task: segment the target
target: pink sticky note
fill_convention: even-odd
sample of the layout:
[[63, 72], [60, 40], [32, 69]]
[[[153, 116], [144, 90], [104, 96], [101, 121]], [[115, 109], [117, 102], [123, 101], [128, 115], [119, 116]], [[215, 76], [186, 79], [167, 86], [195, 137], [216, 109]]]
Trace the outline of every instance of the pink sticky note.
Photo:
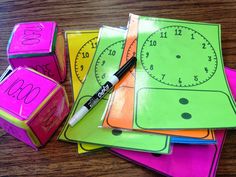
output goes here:
[[[213, 177], [216, 175], [216, 171], [222, 147], [223, 147], [224, 139], [226, 134], [226, 130], [216, 130], [215, 133], [217, 144], [211, 145], [183, 145], [177, 144], [173, 145], [173, 151], [171, 155], [163, 155], [147, 153], [131, 151], [119, 149], [112, 148], [111, 151], [121, 157], [150, 169], [168, 176], [183, 177], [200, 177], [198, 176], [205, 177], [203, 176], [209, 177]], [[233, 96], [236, 98], [236, 71], [229, 68], [225, 68], [225, 72]]]
[[13, 69], [22, 66], [26, 66], [34, 69], [41, 73], [50, 77], [57, 81], [62, 82], [65, 78], [66, 74], [65, 70], [66, 66], [65, 61], [65, 49], [63, 33], [59, 32], [56, 23], [52, 21], [46, 22], [29, 22], [16, 24], [12, 32], [10, 39], [8, 43], [7, 53], [9, 62]]
[[52, 135], [69, 112], [69, 106], [67, 96], [64, 90], [58, 83], [51, 79], [31, 69], [19, 67], [12, 72], [9, 76], [0, 83], [0, 126], [4, 129], [10, 134], [29, 145], [35, 148], [45, 144], [50, 137]]

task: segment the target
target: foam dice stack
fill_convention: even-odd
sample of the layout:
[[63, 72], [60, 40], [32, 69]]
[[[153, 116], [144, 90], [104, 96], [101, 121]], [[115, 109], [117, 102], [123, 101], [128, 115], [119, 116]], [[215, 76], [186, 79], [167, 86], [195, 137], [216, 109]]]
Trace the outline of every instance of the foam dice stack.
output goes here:
[[9, 63], [14, 70], [4, 80], [0, 82], [0, 127], [13, 136], [30, 146], [36, 149], [41, 146], [45, 145], [46, 143], [65, 118], [69, 112], [69, 105], [66, 93], [63, 87], [57, 83], [64, 81], [66, 75], [65, 46], [63, 33], [59, 31], [56, 23], [52, 21], [48, 21], [46, 22], [29, 22], [16, 24], [11, 34], [7, 49], [7, 54]]

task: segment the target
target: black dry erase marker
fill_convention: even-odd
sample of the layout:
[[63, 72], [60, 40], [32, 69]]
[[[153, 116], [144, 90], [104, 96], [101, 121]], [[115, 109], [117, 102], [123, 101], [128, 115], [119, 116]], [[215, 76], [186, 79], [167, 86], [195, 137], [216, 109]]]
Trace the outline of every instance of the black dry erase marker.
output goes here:
[[69, 125], [72, 126], [73, 126], [86, 115], [89, 111], [90, 110], [106, 95], [115, 84], [119, 82], [126, 72], [130, 70], [131, 67], [135, 65], [137, 60], [136, 57], [133, 57], [130, 59], [116, 72], [93, 96], [81, 107], [79, 111], [75, 113], [73, 117], [69, 120]]

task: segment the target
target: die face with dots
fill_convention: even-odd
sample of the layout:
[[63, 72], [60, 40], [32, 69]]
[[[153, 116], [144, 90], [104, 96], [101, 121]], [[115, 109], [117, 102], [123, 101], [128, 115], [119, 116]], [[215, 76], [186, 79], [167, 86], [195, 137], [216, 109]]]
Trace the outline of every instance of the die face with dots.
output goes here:
[[29, 22], [16, 24], [13, 30], [10, 38], [8, 43], [7, 52], [8, 60], [12, 68], [16, 68], [20, 66], [24, 67], [25, 66], [29, 67], [41, 73], [50, 77], [59, 82], [62, 82], [65, 78], [66, 74], [65, 51], [64, 38], [62, 33], [57, 26], [56, 22], [50, 21], [44, 22]]
[[0, 106], [0, 126], [8, 133], [32, 147], [37, 148], [45, 144], [61, 123], [69, 112], [69, 108], [68, 99], [66, 94], [63, 88], [56, 82], [50, 78], [35, 71], [31, 69], [27, 68], [19, 67], [12, 72], [7, 78], [0, 83], [0, 95], [1, 99]]

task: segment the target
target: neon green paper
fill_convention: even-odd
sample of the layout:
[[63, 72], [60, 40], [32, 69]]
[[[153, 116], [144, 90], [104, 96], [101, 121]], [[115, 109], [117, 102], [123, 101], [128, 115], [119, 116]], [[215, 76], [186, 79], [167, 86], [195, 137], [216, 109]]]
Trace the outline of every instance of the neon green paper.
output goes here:
[[[102, 123], [103, 114], [106, 108], [107, 104], [107, 100], [109, 95], [106, 95], [88, 114], [73, 127], [66, 125], [64, 128], [64, 136], [68, 141], [77, 142], [83, 142], [90, 143], [112, 147], [117, 147], [122, 148], [129, 149], [159, 153], [169, 153], [170, 136], [166, 136], [125, 131], [106, 129], [99, 127]], [[74, 113], [79, 110], [82, 105], [100, 88], [119, 67], [120, 60], [122, 55], [125, 32], [123, 29], [119, 29], [108, 27], [104, 27], [100, 29], [99, 38], [97, 49], [93, 60], [88, 73], [78, 97], [75, 102], [74, 106], [69, 116], [70, 119]]]
[[133, 127], [139, 129], [187, 129], [210, 128], [224, 128], [236, 126], [235, 104], [232, 97], [224, 74], [221, 47], [221, 36], [220, 25], [167, 19], [144, 17], [139, 16], [138, 39], [136, 75], [135, 113]]
[[[77, 97], [82, 85], [89, 68], [95, 52], [96, 50], [96, 46], [98, 34], [98, 30], [86, 30], [82, 31], [66, 31], [66, 37], [68, 45], [69, 59], [71, 75], [71, 81], [73, 93], [73, 98], [75, 101]], [[95, 149], [102, 148], [102, 146], [95, 145], [83, 143], [78, 143], [78, 153], [83, 153], [94, 150]], [[66, 141], [66, 138], [64, 136], [64, 132], [62, 131], [57, 139], [61, 140]]]

